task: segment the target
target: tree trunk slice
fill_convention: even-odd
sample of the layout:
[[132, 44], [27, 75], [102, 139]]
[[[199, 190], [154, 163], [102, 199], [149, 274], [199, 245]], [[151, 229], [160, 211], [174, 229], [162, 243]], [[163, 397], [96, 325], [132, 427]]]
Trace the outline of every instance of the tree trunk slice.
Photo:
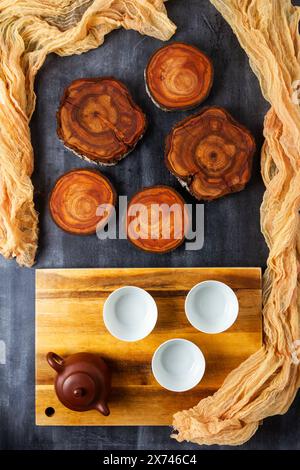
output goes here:
[[182, 43], [173, 43], [173, 44], [165, 46], [156, 51], [150, 59], [145, 71], [145, 80], [147, 92], [154, 103], [160, 108], [165, 111], [170, 111], [190, 109], [197, 106], [207, 98], [210, 92], [213, 82], [214, 71], [211, 59], [196, 47]]
[[[113, 207], [116, 202], [116, 193], [112, 185], [108, 179], [98, 171], [83, 169], [78, 169], [66, 173], [58, 179], [51, 193], [49, 204], [50, 212], [54, 221], [60, 228], [69, 233], [81, 235], [86, 235], [95, 233], [97, 229], [103, 228], [107, 223], [112, 213]], [[108, 204], [104, 215], [97, 215], [96, 213], [98, 206]]]
[[171, 251], [178, 247], [182, 243], [189, 228], [190, 219], [184, 200], [173, 188], [166, 186], [154, 186], [142, 190], [135, 194], [128, 205], [127, 214], [127, 235], [129, 240], [137, 247], [147, 252], [164, 253]]
[[189, 117], [180, 122], [173, 128], [166, 141], [165, 159], [167, 167], [190, 192], [194, 196], [200, 200], [212, 200], [237, 191], [244, 189], [251, 176], [253, 158], [256, 148], [255, 140], [250, 131], [233, 119], [231, 115], [223, 108], [213, 107], [204, 109], [197, 114]]
[[144, 133], [146, 128], [146, 118], [143, 112], [134, 102], [126, 86], [116, 79], [109, 77], [102, 78], [79, 79], [72, 82], [64, 92], [57, 115], [57, 132], [59, 137], [69, 149], [82, 158], [95, 163], [105, 165], [114, 165], [131, 151]]

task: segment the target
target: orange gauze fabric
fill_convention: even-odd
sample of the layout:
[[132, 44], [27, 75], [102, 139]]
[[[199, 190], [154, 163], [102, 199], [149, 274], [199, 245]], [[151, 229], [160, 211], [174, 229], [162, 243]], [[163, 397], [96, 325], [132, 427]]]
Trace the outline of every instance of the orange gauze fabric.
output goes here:
[[299, 271], [300, 228], [299, 223], [300, 195], [300, 108], [294, 92], [295, 81], [300, 80], [300, 45], [298, 29], [300, 9], [293, 6], [289, 0], [210, 0], [230, 25], [250, 59], [251, 66], [259, 80], [264, 97], [270, 102], [271, 108], [265, 119], [264, 131], [265, 141], [262, 152], [262, 173], [266, 189], [261, 210], [261, 227], [270, 251], [263, 286], [264, 347], [229, 374], [222, 386], [214, 395], [204, 399], [192, 409], [176, 413], [173, 424], [177, 432], [172, 436], [179, 441], [187, 440], [200, 444], [238, 445], [244, 443], [253, 435], [264, 418], [272, 415], [285, 413], [291, 404], [299, 386], [299, 367], [297, 363], [297, 347], [299, 343], [299, 310], [300, 294], [298, 277]]
[[33, 169], [33, 152], [30, 137], [29, 122], [35, 107], [34, 79], [47, 54], [53, 52], [59, 55], [80, 54], [96, 47], [103, 43], [105, 35], [117, 28], [122, 27], [135, 30], [162, 40], [168, 40], [175, 32], [175, 25], [169, 20], [162, 0], [4, 0], [0, 2], [0, 253], [7, 258], [15, 257], [20, 265], [33, 266], [37, 247], [38, 233], [38, 221], [33, 202], [33, 187], [30, 179]]

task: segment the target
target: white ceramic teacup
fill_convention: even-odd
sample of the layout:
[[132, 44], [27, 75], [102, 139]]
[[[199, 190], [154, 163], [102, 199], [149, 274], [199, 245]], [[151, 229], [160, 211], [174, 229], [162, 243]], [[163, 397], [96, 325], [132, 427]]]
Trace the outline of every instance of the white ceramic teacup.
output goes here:
[[205, 371], [205, 359], [199, 347], [193, 343], [185, 339], [176, 338], [167, 341], [161, 344], [154, 353], [152, 360], [152, 371], [155, 378], [161, 386], [171, 391], [178, 392], [183, 392], [189, 390], [197, 385], [201, 380]]
[[197, 329], [202, 332], [212, 334], [220, 333], [230, 328], [237, 319], [239, 308], [238, 300], [235, 294], [231, 288], [222, 282], [212, 280], [208, 280], [195, 285], [188, 294], [185, 301], [185, 309], [186, 315], [190, 323]]
[[158, 314], [156, 304], [152, 296], [146, 290], [133, 286], [126, 286], [118, 289], [111, 293], [106, 300], [103, 309], [103, 317], [104, 323], [109, 332], [115, 337], [121, 340], [130, 342], [140, 340], [149, 335], [155, 326]]

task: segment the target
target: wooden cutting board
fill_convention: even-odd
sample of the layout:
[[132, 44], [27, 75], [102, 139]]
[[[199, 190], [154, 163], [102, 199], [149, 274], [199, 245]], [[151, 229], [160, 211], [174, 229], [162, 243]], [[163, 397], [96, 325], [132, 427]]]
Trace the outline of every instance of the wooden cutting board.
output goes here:
[[[171, 425], [173, 415], [176, 411], [189, 408], [197, 404], [200, 399], [211, 394], [221, 385], [227, 374], [262, 345], [261, 285], [261, 270], [257, 268], [157, 268], [130, 269], [58, 269], [36, 270], [36, 425]], [[104, 417], [96, 411], [80, 413], [69, 410], [60, 403], [55, 394], [53, 384], [55, 373], [46, 362], [47, 351], [53, 351], [63, 356], [82, 351], [97, 353], [103, 357], [111, 367], [113, 374], [113, 390], [110, 401], [111, 416]], [[139, 342], [128, 343], [117, 340], [106, 331], [102, 318], [102, 309], [104, 301], [113, 290], [123, 285], [134, 285], [146, 289], [156, 300], [159, 313], [157, 325], [151, 335]], [[213, 279], [225, 282], [237, 293], [240, 307], [238, 320], [227, 332], [216, 335], [201, 334], [189, 324], [184, 314], [184, 301], [187, 293], [197, 282]], [[200, 384], [192, 390], [182, 393], [171, 392], [164, 389], [156, 382], [151, 372], [151, 358], [156, 348], [165, 340], [177, 337], [186, 338], [196, 343], [204, 353], [206, 360], [206, 372]], [[49, 408], [53, 408], [51, 417], [47, 416]]]

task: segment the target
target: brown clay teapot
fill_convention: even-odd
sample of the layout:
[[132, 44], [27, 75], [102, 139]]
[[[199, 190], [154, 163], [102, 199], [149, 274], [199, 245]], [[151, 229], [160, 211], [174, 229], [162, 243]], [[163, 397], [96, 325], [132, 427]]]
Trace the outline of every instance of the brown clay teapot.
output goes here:
[[65, 359], [50, 351], [47, 355], [47, 360], [49, 364], [57, 373], [55, 380], [55, 391], [60, 401], [68, 408], [75, 411], [87, 411], [92, 409], [96, 409], [107, 417], [110, 413], [107, 403], [111, 388], [111, 374], [104, 360], [91, 353], [79, 353], [71, 355]]

